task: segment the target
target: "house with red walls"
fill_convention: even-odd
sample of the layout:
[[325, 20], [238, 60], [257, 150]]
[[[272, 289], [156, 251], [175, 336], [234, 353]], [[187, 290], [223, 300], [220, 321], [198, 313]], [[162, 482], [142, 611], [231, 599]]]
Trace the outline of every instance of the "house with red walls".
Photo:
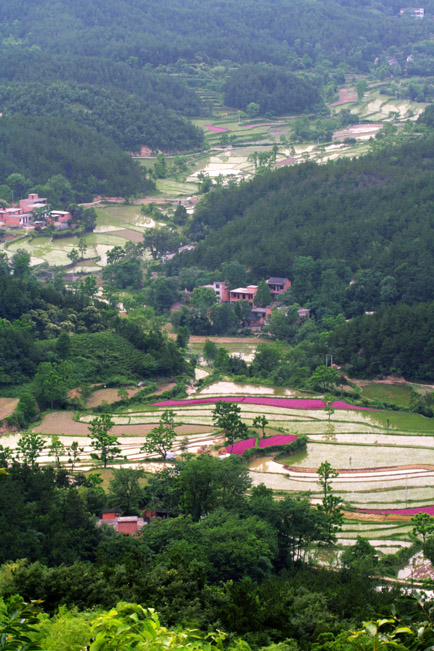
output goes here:
[[0, 208], [0, 221], [6, 226], [13, 228], [21, 227], [31, 225], [33, 216], [31, 212], [23, 212], [22, 209], [15, 207], [9, 208]]
[[256, 295], [258, 289], [258, 285], [249, 285], [246, 287], [240, 287], [233, 290], [230, 290], [229, 295], [229, 300], [231, 303], [235, 303], [241, 300], [246, 300], [253, 304], [254, 299]]
[[211, 284], [204, 285], [203, 287], [208, 289], [212, 289], [215, 293], [219, 302], [229, 302], [229, 287], [222, 281], [218, 281]]
[[100, 520], [98, 520], [97, 525], [98, 526], [105, 524], [112, 527], [118, 533], [122, 533], [126, 535], [137, 535], [146, 523], [144, 517], [134, 516], [121, 516], [120, 511], [104, 511]]
[[47, 198], [40, 198], [37, 193], [30, 193], [26, 199], [21, 199], [19, 202], [19, 208], [24, 212], [31, 212], [38, 208], [43, 208], [41, 207], [47, 206]]
[[263, 307], [253, 307], [247, 321], [247, 327], [254, 332], [260, 332], [262, 329], [272, 311], [270, 306]]
[[272, 295], [273, 299], [277, 297], [280, 294], [287, 290], [291, 287], [291, 282], [288, 278], [274, 277], [270, 277], [266, 282], [269, 288]]

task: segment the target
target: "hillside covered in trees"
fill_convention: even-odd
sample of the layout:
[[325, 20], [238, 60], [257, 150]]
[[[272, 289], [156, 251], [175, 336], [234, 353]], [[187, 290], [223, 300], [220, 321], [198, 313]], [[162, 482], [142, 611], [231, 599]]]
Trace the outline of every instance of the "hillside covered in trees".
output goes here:
[[310, 81], [275, 66], [245, 65], [231, 73], [226, 83], [224, 99], [226, 105], [245, 110], [251, 102], [259, 105], [259, 109], [262, 114], [267, 113], [276, 114], [288, 112], [300, 113], [318, 108], [320, 101], [320, 95], [318, 90]]
[[144, 192], [153, 187], [153, 183], [146, 179], [145, 171], [111, 140], [87, 126], [57, 117], [42, 117], [18, 115], [8, 116], [0, 118], [0, 184], [8, 185], [10, 175], [17, 173], [25, 177], [27, 188], [45, 184], [53, 177], [60, 175], [70, 183], [69, 201], [90, 201], [95, 194], [111, 194], [125, 196], [131, 196], [139, 192]]
[[[156, 328], [144, 329], [138, 325], [118, 318], [116, 309], [95, 299], [97, 288], [95, 278], [89, 276], [72, 291], [66, 290], [60, 279], [43, 285], [31, 275], [29, 266], [30, 256], [21, 250], [14, 255], [10, 264], [3, 253], [0, 260], [0, 383], [4, 390], [16, 390], [21, 397], [26, 391], [30, 396], [30, 406], [37, 400], [39, 408], [65, 407], [68, 403], [67, 392], [72, 388], [96, 382], [137, 381], [156, 376], [177, 376], [186, 372], [187, 366], [181, 351]], [[22, 404], [18, 409], [18, 425], [26, 426], [34, 415], [33, 406], [29, 414]]]
[[278, 65], [287, 65], [305, 55], [313, 60], [319, 54], [336, 65], [346, 62], [366, 71], [368, 64], [387, 47], [406, 45], [429, 33], [429, 25], [406, 19], [396, 19], [400, 9], [394, 1], [364, 5], [326, 0], [311, 2], [300, 0], [257, 3], [253, 0], [210, 2], [170, 0], [123, 0], [119, 2], [109, 0], [102, 6], [95, 0], [88, 2], [81, 0], [60, 7], [49, 0], [39, 0], [24, 10], [13, 0], [4, 0], [1, 11], [2, 34], [28, 46], [35, 45], [53, 54], [78, 55], [126, 62], [131, 57], [136, 57], [138, 65], [163, 65], [182, 59], [193, 61], [198, 55], [203, 59], [221, 60], [226, 59], [241, 63], [269, 62]]
[[[229, 640], [241, 636], [245, 643], [237, 649], [272, 650], [310, 649], [315, 642], [322, 644], [322, 633], [329, 633], [329, 641], [342, 634], [341, 643], [348, 637], [348, 629], [359, 627], [368, 617], [388, 611], [396, 594], [375, 590], [376, 583], [363, 571], [379, 562], [369, 542], [357, 559], [348, 553], [346, 567], [335, 572], [311, 567], [302, 561], [311, 543], [328, 540], [326, 515], [306, 500], [287, 496], [278, 502], [264, 485], [252, 487], [247, 467], [236, 455], [221, 461], [206, 455], [196, 459], [185, 456], [167, 469], [149, 478], [146, 487], [140, 485], [141, 472], [126, 468], [115, 470], [108, 490], [103, 489], [96, 474], [69, 476], [65, 469], [54, 466], [40, 467], [25, 457], [10, 464], [7, 474], [0, 474], [1, 569], [0, 602], [21, 595], [25, 600], [42, 599], [44, 610], [53, 616], [52, 625], [71, 609], [77, 625], [73, 631], [64, 618], [59, 646], [42, 646], [46, 649], [75, 649], [70, 636], [86, 628], [96, 609], [114, 608], [119, 601], [137, 602], [159, 611], [164, 626], [224, 630]], [[137, 513], [143, 504], [160, 504], [176, 517], [155, 520], [143, 528], [138, 537], [118, 535], [110, 526], [96, 527], [96, 517], [105, 508], [124, 509], [129, 500], [131, 513]], [[36, 641], [52, 630], [46, 617]], [[115, 645], [101, 648], [132, 649], [120, 637]], [[3, 609], [1, 627], [9, 622]], [[226, 648], [210, 643], [203, 649]], [[0, 469], [5, 469], [4, 455], [0, 459]], [[118, 632], [128, 635], [127, 626]]]
[[[323, 109], [321, 94], [326, 86], [328, 94], [336, 92], [329, 84], [343, 83], [347, 71], [367, 73], [377, 67], [380, 80], [389, 74], [389, 59], [392, 54], [402, 73], [413, 66], [419, 75], [428, 74], [434, 62], [429, 40], [429, 5], [426, 20], [416, 21], [400, 14], [395, 2], [365, 3], [356, 7], [352, 2], [284, 0], [259, 3], [253, 0], [210, 2], [167, 0], [160, 2], [153, 0], [107, 0], [102, 7], [96, 0], [64, 4], [40, 0], [24, 6], [11, 0], [5, 0], [0, 7], [0, 114], [11, 116], [59, 117], [90, 128], [124, 150], [138, 152], [143, 145], [155, 151], [176, 152], [198, 149], [203, 145], [203, 131], [192, 124], [188, 118], [204, 116], [209, 109], [199, 98], [207, 85], [233, 107], [245, 110], [249, 104], [257, 105], [260, 112], [267, 114], [317, 112]], [[122, 192], [109, 174], [106, 188], [94, 191], [110, 194], [133, 194], [129, 188]], [[136, 195], [144, 190], [137, 179], [129, 184]], [[88, 176], [99, 177], [98, 163], [90, 157], [96, 167]], [[14, 171], [25, 173], [18, 158]]]
[[57, 82], [50, 84], [18, 82], [6, 85], [0, 85], [0, 106], [7, 115], [21, 114], [27, 116], [53, 116], [84, 125], [111, 139], [123, 150], [135, 152], [144, 144], [154, 150], [180, 150], [194, 147], [199, 148], [202, 141], [202, 132], [181, 116], [170, 112], [162, 105], [157, 111], [154, 103], [114, 88], [107, 90], [91, 86]]

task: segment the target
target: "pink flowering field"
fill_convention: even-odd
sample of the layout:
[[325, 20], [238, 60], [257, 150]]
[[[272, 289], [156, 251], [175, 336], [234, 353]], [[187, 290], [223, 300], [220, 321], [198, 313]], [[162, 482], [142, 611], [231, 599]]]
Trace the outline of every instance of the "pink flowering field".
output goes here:
[[[283, 445], [288, 444], [292, 442], [298, 438], [294, 435], [277, 435], [266, 439], [261, 439], [259, 443], [259, 448], [264, 448], [276, 445]], [[240, 441], [235, 443], [232, 450], [232, 446], [227, 446], [227, 451], [238, 455], [242, 455], [244, 451], [254, 447], [256, 439], [253, 437], [248, 439]]]
[[288, 158], [282, 161], [278, 162], [275, 163], [275, 166], [278, 166], [295, 162], [296, 160], [296, 158], [292, 157], [293, 158]]
[[418, 507], [399, 509], [358, 509], [359, 513], [360, 512], [371, 514], [386, 514], [409, 515], [414, 515], [420, 513], [426, 513], [434, 517], [434, 506], [422, 506]]
[[226, 128], [219, 127], [208, 125], [206, 125], [205, 128], [212, 132], [226, 132], [229, 130]]
[[[208, 398], [202, 398], [187, 400], [167, 400], [154, 403], [152, 406], [163, 407], [169, 407], [205, 404], [214, 404], [218, 402], [231, 402], [260, 405], [293, 409], [305, 409], [309, 410], [316, 409], [324, 409], [325, 405], [323, 401], [319, 399], [289, 398], [272, 398], [248, 396], [243, 397], [237, 396], [232, 397]], [[338, 400], [332, 404], [335, 409], [376, 411], [367, 407], [363, 407], [351, 405], [343, 401]]]

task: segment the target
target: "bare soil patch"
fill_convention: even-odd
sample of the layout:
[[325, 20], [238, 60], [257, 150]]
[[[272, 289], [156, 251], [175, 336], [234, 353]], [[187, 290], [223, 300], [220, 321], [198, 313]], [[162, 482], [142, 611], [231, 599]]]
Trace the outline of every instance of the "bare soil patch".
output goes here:
[[[89, 424], [75, 421], [73, 412], [52, 412], [45, 415], [41, 424], [34, 428], [33, 431], [44, 435], [50, 435], [57, 434], [83, 437], [89, 435]], [[155, 424], [128, 425], [116, 425], [109, 431], [116, 436], [126, 436], [145, 435], [155, 427]], [[181, 425], [176, 428], [177, 434], [205, 434], [215, 430], [214, 427], [201, 425]], [[156, 415], [156, 423], [158, 419], [158, 415]]]
[[413, 516], [409, 515], [399, 514], [393, 514], [377, 513], [377, 514], [357, 512], [350, 512], [344, 511], [344, 517], [348, 519], [355, 520], [372, 521], [377, 522], [400, 521], [410, 521]]
[[175, 387], [177, 383], [173, 382], [169, 382], [158, 385], [157, 391], [154, 391], [152, 395], [159, 395]]
[[121, 229], [115, 230], [110, 232], [110, 235], [118, 236], [133, 242], [135, 243], [139, 243], [143, 241], [143, 233], [130, 229]]
[[11, 416], [15, 409], [18, 404], [19, 400], [18, 398], [6, 398], [2, 397], [4, 398], [0, 398], [0, 421]]
[[86, 436], [89, 432], [87, 424], [74, 421], [74, 416], [73, 412], [52, 412], [45, 415], [40, 425], [34, 428], [33, 431], [39, 433], [47, 435], [56, 434], [74, 435], [81, 436]]
[[[122, 399], [118, 395], [119, 388], [108, 388], [106, 389], [101, 389], [96, 391], [91, 395], [87, 401], [86, 406], [91, 408], [96, 407], [100, 405], [104, 402], [111, 404]], [[127, 389], [128, 397], [132, 397], [140, 390], [138, 387], [134, 389]]]

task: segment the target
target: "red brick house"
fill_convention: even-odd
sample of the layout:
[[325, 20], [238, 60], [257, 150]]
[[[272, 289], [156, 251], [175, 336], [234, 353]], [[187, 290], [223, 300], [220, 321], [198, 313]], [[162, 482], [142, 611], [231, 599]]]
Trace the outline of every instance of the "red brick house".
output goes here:
[[29, 225], [32, 221], [32, 214], [28, 212], [24, 212], [19, 208], [13, 207], [11, 208], [6, 208], [0, 209], [0, 219], [6, 226], [13, 227], [20, 227]]
[[272, 312], [271, 307], [267, 306], [263, 308], [261, 307], [253, 307], [250, 315], [247, 322], [247, 326], [254, 332], [260, 332], [268, 317]]
[[288, 278], [274, 277], [270, 277], [266, 282], [269, 288], [272, 295], [273, 299], [291, 287], [291, 282]]
[[212, 289], [215, 293], [220, 303], [221, 302], [229, 302], [229, 287], [222, 281], [218, 281], [213, 283], [201, 286], [205, 288]]
[[138, 534], [146, 523], [143, 517], [135, 516], [121, 516], [120, 512], [116, 511], [104, 511], [100, 520], [98, 520], [97, 525], [98, 526], [105, 524], [114, 528], [117, 533], [122, 533], [126, 535], [134, 535]]
[[258, 285], [250, 285], [245, 288], [244, 287], [240, 287], [229, 292], [229, 299], [231, 303], [235, 303], [241, 300], [246, 300], [253, 304], [254, 299], [256, 295], [258, 289]]
[[37, 208], [41, 208], [42, 207], [47, 206], [47, 198], [40, 198], [37, 193], [31, 193], [33, 194], [28, 194], [28, 198], [19, 200], [19, 208], [24, 212], [31, 212]]

